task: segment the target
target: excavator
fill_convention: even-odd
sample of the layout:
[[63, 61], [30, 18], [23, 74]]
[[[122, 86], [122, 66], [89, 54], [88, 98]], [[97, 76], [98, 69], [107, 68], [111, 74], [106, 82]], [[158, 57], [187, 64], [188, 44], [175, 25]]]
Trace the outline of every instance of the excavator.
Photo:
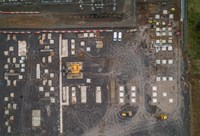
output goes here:
[[168, 116], [165, 114], [157, 114], [156, 116], [155, 114], [155, 118], [158, 120], [162, 120], [161, 121], [167, 120]]
[[121, 117], [132, 117], [133, 116], [133, 112], [131, 111], [122, 111], [120, 114]]

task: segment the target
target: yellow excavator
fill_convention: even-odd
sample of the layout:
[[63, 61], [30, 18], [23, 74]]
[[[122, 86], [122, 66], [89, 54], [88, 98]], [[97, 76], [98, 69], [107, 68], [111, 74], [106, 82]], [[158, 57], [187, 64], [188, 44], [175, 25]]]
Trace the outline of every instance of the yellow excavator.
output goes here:
[[155, 116], [156, 118], [157, 119], [163, 121], [163, 120], [167, 120], [168, 116], [165, 114], [159, 114]]
[[122, 111], [120, 114], [121, 117], [132, 117], [133, 116], [133, 112], [131, 111]]

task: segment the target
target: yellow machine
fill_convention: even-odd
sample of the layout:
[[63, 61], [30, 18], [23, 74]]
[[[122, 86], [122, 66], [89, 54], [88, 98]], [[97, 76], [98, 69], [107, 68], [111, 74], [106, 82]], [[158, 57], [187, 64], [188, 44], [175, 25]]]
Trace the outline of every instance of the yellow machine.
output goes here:
[[174, 12], [175, 12], [176, 9], [175, 8], [171, 8], [171, 11]]
[[147, 21], [149, 22], [148, 23], [152, 24], [155, 23], [156, 23], [156, 21], [151, 19]]
[[133, 112], [131, 111], [124, 111], [119, 114], [123, 117], [132, 117], [133, 116]]
[[70, 65], [70, 69], [72, 74], [79, 74], [81, 69], [81, 65], [79, 63], [75, 63]]
[[151, 23], [149, 24], [153, 23], [153, 20], [148, 20], [148, 23]]
[[83, 63], [81, 62], [66, 62], [67, 74], [66, 73], [67, 79], [83, 79], [83, 71], [82, 73], [83, 67]]
[[165, 114], [158, 114], [160, 115], [156, 115], [156, 118], [159, 120], [165, 120], [169, 117]]

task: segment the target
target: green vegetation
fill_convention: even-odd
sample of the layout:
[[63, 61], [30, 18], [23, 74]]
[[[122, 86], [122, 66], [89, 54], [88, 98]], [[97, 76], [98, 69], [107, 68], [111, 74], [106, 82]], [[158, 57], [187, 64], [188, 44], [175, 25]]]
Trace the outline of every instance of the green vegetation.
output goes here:
[[189, 0], [188, 3], [188, 17], [189, 33], [189, 38], [191, 39], [189, 39], [191, 50], [190, 48], [191, 52], [192, 57], [199, 58], [200, 60], [200, 44], [198, 44], [200, 41], [200, 1], [198, 0]]
[[191, 123], [191, 136], [199, 136], [200, 134], [200, 120], [199, 116], [200, 110], [200, 69], [200, 0], [188, 0], [188, 24], [189, 30], [188, 28], [189, 42], [189, 53], [191, 65], [190, 68], [189, 76], [189, 80], [191, 84], [192, 88], [191, 92], [192, 100], [191, 99], [192, 104]]
[[188, 0], [188, 22], [189, 32], [188, 30], [189, 36], [189, 54], [191, 58], [192, 65], [191, 70], [192, 74], [199, 75], [200, 75], [200, 1], [198, 0]]

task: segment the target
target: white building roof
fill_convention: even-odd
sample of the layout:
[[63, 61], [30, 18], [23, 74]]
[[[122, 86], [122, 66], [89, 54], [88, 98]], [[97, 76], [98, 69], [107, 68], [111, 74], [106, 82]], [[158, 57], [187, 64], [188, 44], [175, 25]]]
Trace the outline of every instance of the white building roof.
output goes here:
[[119, 86], [119, 90], [122, 91], [124, 91], [124, 86]]
[[161, 77], [156, 77], [156, 81], [161, 81]]
[[35, 127], [39, 127], [41, 124], [41, 111], [39, 110], [32, 110], [32, 126]]
[[163, 92], [163, 97], [166, 97], [167, 96], [167, 92]]
[[173, 64], [173, 60], [169, 59], [168, 62], [168, 64]]
[[131, 91], [135, 91], [136, 90], [136, 86], [131, 86]]
[[169, 103], [173, 103], [174, 102], [172, 98], [170, 98], [169, 101]]
[[136, 92], [131, 92], [131, 97], [135, 97], [136, 96]]
[[160, 60], [156, 60], [156, 64], [160, 64], [162, 62]]
[[157, 103], [157, 99], [155, 98], [153, 98], [152, 101], [154, 104]]
[[167, 77], [162, 77], [162, 81], [166, 81], [167, 79]]
[[124, 92], [120, 92], [119, 95], [120, 97], [124, 97]]
[[152, 89], [153, 91], [157, 91], [157, 86], [153, 86]]
[[131, 98], [131, 102], [134, 103], [136, 102], [136, 99], [135, 98]]
[[153, 92], [152, 95], [153, 97], [157, 97], [157, 92]]

